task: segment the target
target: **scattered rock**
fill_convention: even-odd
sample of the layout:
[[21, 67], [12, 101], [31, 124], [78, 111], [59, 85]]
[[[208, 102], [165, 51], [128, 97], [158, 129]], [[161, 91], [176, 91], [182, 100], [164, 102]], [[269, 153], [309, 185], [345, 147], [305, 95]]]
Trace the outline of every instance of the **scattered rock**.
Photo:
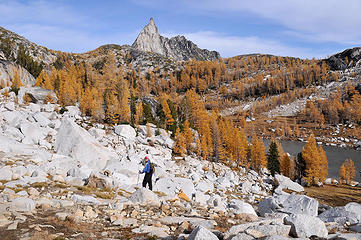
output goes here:
[[69, 214], [64, 212], [59, 212], [55, 214], [55, 217], [60, 220], [63, 221], [65, 221]]
[[304, 214], [292, 214], [292, 215], [285, 218], [285, 224], [290, 225], [291, 225], [291, 227], [290, 234], [294, 237], [308, 237], [315, 236], [324, 238], [327, 237], [328, 233], [327, 229], [324, 222], [320, 219], [317, 217], [312, 216]]
[[275, 177], [276, 184], [278, 184], [278, 188], [281, 189], [279, 190], [286, 189], [297, 192], [303, 192], [304, 190], [304, 188], [299, 184], [295, 182], [294, 182], [289, 178], [282, 175], [276, 174]]
[[160, 201], [157, 195], [151, 191], [145, 188], [141, 187], [132, 194], [129, 199], [131, 202], [145, 205], [156, 206], [160, 207]]
[[201, 226], [198, 226], [192, 231], [188, 238], [188, 240], [218, 240], [217, 236], [211, 232], [207, 229]]
[[241, 200], [234, 199], [230, 201], [229, 206], [229, 207], [233, 209], [233, 211], [237, 214], [248, 214], [253, 215], [257, 217], [257, 215], [255, 211], [251, 205]]
[[20, 198], [16, 198], [11, 202], [11, 206], [14, 210], [19, 211], [33, 211], [35, 208], [35, 203], [32, 199], [24, 197], [18, 197]]
[[92, 196], [85, 196], [77, 195], [73, 195], [72, 198], [73, 201], [79, 204], [95, 204], [97, 205], [101, 203], [99, 200]]
[[114, 126], [114, 132], [118, 135], [126, 139], [132, 139], [136, 137], [136, 132], [134, 128], [129, 125], [118, 125]]
[[64, 118], [61, 125], [56, 139], [55, 146], [55, 150], [59, 154], [70, 156], [78, 160], [83, 164], [87, 165], [93, 169], [103, 169], [106, 165], [109, 159], [118, 159], [115, 153], [110, 152], [109, 150], [102, 146], [84, 129], [79, 126], [73, 121], [68, 118]]
[[360, 222], [360, 207], [361, 205], [356, 203], [350, 203], [345, 206], [339, 207], [334, 207], [327, 210], [320, 214], [319, 217], [322, 221], [327, 222], [336, 222], [342, 225], [348, 222], [351, 224], [356, 224]]
[[16, 230], [18, 226], [19, 221], [17, 220], [16, 220], [8, 226], [7, 230]]

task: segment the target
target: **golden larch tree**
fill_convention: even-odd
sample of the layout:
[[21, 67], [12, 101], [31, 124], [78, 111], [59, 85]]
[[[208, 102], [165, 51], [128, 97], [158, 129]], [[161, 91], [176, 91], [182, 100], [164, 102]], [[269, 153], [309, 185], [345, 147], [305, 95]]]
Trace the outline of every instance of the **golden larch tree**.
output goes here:
[[188, 120], [187, 119], [184, 123], [184, 129], [183, 129], [186, 145], [186, 149], [189, 151], [191, 151], [191, 146], [193, 145], [190, 145], [194, 142], [193, 137], [193, 133], [190, 128]]
[[317, 147], [316, 141], [313, 135], [311, 135], [308, 139], [306, 144], [305, 145], [302, 149], [302, 157], [304, 158], [306, 165], [306, 176], [305, 180], [306, 180], [308, 184], [316, 184], [319, 182], [324, 182], [327, 176], [328, 172], [328, 164], [326, 155], [322, 147], [323, 146]]
[[281, 155], [280, 166], [281, 173], [285, 176], [286, 176], [292, 179], [294, 176], [293, 171], [294, 173], [294, 165], [293, 160], [289, 157], [287, 153], [285, 153]]
[[259, 171], [267, 166], [267, 161], [264, 144], [263, 144], [262, 140], [258, 139], [259, 138], [255, 135], [253, 135], [250, 148], [250, 164], [253, 169], [257, 171]]
[[19, 74], [17, 68], [14, 67], [13, 73], [13, 77], [11, 81], [12, 83], [11, 87], [14, 88], [18, 89], [22, 86], [23, 86], [22, 82], [21, 82]]
[[346, 183], [347, 184], [351, 184], [351, 181], [355, 178], [356, 174], [356, 171], [354, 163], [352, 160], [352, 159], [349, 158], [341, 165], [340, 170], [340, 182], [341, 184], [344, 180]]
[[178, 127], [175, 134], [175, 140], [173, 148], [173, 151], [174, 153], [183, 157], [185, 155], [186, 151], [186, 145], [185, 138], [183, 134]]
[[137, 125], [138, 125], [142, 122], [143, 118], [143, 106], [142, 101], [138, 101], [136, 105], [136, 113], [134, 117], [135, 123]]
[[165, 118], [165, 123], [167, 128], [168, 128], [174, 124], [174, 120], [172, 116], [171, 111], [167, 102], [166, 99], [163, 99], [162, 102], [162, 108]]

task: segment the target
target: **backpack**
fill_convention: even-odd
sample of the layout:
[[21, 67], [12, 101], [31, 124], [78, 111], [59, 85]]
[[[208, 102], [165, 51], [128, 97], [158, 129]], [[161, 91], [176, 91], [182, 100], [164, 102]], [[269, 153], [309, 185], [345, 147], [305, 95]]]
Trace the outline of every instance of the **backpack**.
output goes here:
[[151, 161], [150, 163], [150, 173], [152, 173], [152, 175], [155, 171], [155, 167], [153, 163]]

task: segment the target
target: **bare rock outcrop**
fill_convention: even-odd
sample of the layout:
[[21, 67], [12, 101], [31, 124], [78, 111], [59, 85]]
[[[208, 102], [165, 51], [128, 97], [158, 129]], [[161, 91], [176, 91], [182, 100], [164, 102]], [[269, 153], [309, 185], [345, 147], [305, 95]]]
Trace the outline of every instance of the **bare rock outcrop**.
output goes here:
[[201, 60], [216, 60], [220, 58], [220, 54], [215, 51], [211, 51], [204, 49], [200, 49], [197, 45], [192, 42], [188, 40], [183, 36], [179, 36], [173, 37], [169, 39], [160, 35], [158, 32], [158, 29], [154, 22], [152, 17], [149, 22], [140, 33], [135, 41], [132, 46], [134, 48], [146, 52], [153, 52], [173, 59], [179, 61], [192, 59]]

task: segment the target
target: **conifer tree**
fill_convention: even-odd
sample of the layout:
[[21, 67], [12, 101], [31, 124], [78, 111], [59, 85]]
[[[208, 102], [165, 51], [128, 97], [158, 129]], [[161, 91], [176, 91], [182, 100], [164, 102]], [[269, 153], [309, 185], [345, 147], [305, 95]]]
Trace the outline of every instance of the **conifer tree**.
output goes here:
[[346, 181], [346, 175], [347, 175], [345, 166], [343, 163], [340, 167], [339, 172], [339, 180], [340, 184], [343, 184], [344, 181]]
[[251, 166], [254, 170], [259, 171], [263, 168], [267, 166], [267, 162], [264, 145], [262, 141], [258, 139], [256, 135], [253, 135], [251, 143], [250, 152], [250, 162]]
[[283, 175], [292, 179], [293, 179], [294, 166], [293, 162], [290, 157], [289, 157], [287, 153], [283, 153], [281, 158], [280, 165], [280, 170]]
[[341, 184], [344, 180], [346, 183], [347, 184], [351, 184], [351, 181], [355, 178], [356, 174], [356, 171], [353, 160], [349, 158], [341, 165], [340, 170], [340, 174], [339, 172], [340, 178], [340, 182]]
[[279, 154], [278, 147], [276, 142], [272, 141], [269, 147], [268, 153], [267, 156], [267, 168], [271, 173], [273, 177], [275, 174], [280, 172], [280, 167]]
[[11, 81], [12, 83], [11, 88], [14, 90], [18, 91], [21, 86], [23, 86], [21, 81], [20, 78], [18, 71], [14, 66], [14, 71], [12, 81]]
[[151, 127], [149, 122], [147, 122], [146, 125], [146, 131], [147, 129], [146, 133], [146, 137], [150, 138], [150, 136], [151, 138], [153, 134], [152, 133]]
[[184, 131], [183, 129], [186, 144], [186, 148], [189, 152], [191, 149], [191, 145], [194, 141], [193, 138], [193, 134], [190, 128], [188, 120], [187, 119], [184, 123]]
[[141, 123], [143, 119], [143, 105], [142, 101], [138, 101], [136, 105], [135, 123], [137, 125]]
[[127, 81], [123, 78], [122, 79], [120, 82], [121, 86], [120, 99], [119, 98], [120, 110], [119, 108], [120, 115], [120, 119], [119, 121], [123, 123], [129, 123], [131, 120], [129, 98], [130, 100], [129, 86]]
[[49, 76], [46, 72], [45, 70], [42, 70], [39, 75], [36, 79], [36, 86], [39, 86], [46, 89], [51, 90], [53, 89], [52, 84]]
[[313, 135], [311, 135], [308, 139], [306, 145], [303, 147], [302, 152], [302, 156], [305, 161], [306, 165], [306, 176], [305, 178], [309, 185], [310, 184], [317, 184], [318, 182], [322, 182], [326, 179], [328, 172], [328, 164], [326, 155], [322, 147], [317, 147], [317, 145]]
[[174, 121], [174, 120], [172, 116], [171, 111], [165, 98], [164, 100], [163, 98], [162, 103], [162, 109], [164, 113], [165, 119], [166, 128], [168, 129], [173, 125]]
[[183, 157], [186, 152], [186, 147], [185, 138], [183, 134], [181, 132], [179, 128], [177, 128], [175, 135], [175, 141], [174, 145], [173, 150], [174, 153]]

